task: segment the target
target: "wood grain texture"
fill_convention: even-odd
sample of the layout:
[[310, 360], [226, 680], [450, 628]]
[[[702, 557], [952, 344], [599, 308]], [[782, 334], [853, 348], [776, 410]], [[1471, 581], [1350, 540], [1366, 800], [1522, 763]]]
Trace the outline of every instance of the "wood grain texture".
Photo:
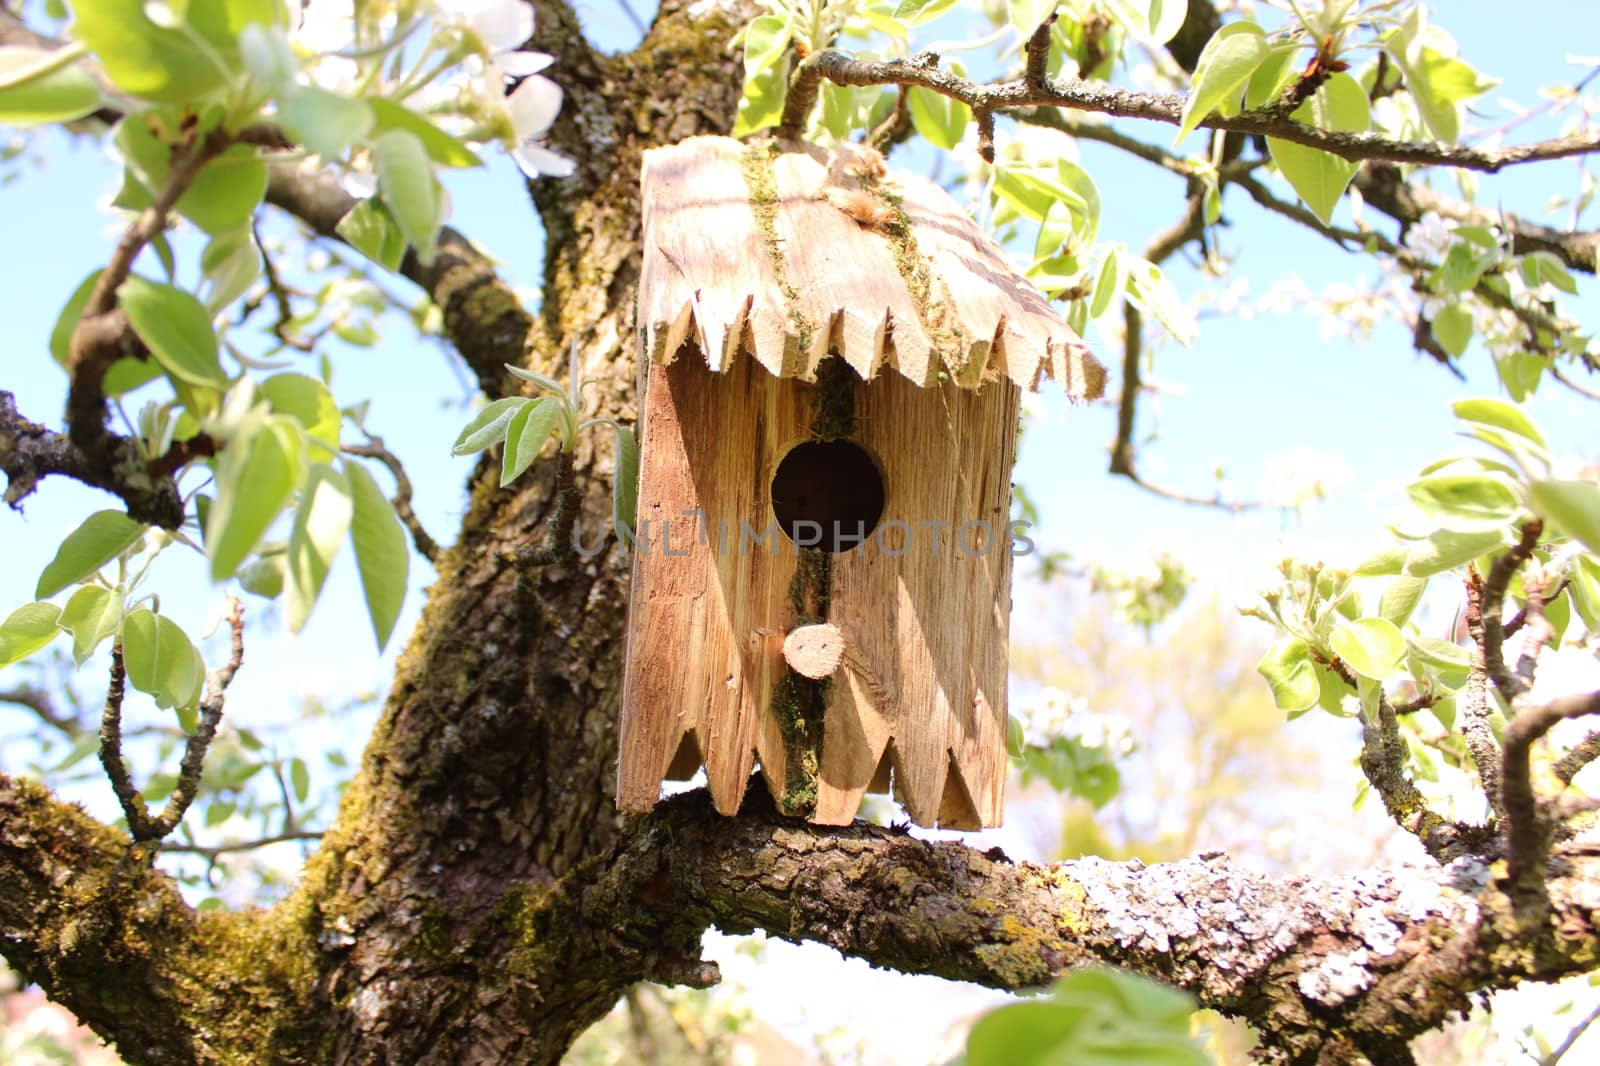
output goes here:
[[[869, 788], [885, 789], [884, 769], [893, 767], [895, 794], [917, 824], [969, 828], [999, 824], [1003, 813], [1010, 549], [1005, 540], [1019, 389], [1004, 380], [974, 391], [947, 384], [922, 389], [897, 374], [869, 383], [850, 378], [857, 412], [854, 440], [872, 455], [884, 477], [885, 503], [880, 525], [861, 547], [833, 556], [827, 620], [849, 645], [829, 686], [812, 821], [848, 824]], [[756, 760], [774, 797], [783, 796], [795, 782], [773, 698], [784, 669], [784, 638], [800, 624], [790, 592], [797, 570], [797, 549], [775, 526], [770, 487], [778, 464], [791, 448], [810, 439], [814, 386], [769, 374], [751, 359], [737, 359], [724, 374], [712, 374], [698, 358], [651, 369], [645, 404], [638, 549], [635, 553], [623, 692], [618, 804], [625, 811], [649, 810], [665, 778], [687, 778], [703, 763], [714, 802], [724, 814], [737, 811]]]
[[[940, 187], [897, 170], [875, 178], [874, 164], [848, 145], [835, 154], [799, 142], [749, 146], [725, 137], [698, 137], [645, 153], [642, 184], [645, 242], [640, 291], [640, 325], [645, 356], [653, 363], [671, 363], [691, 338], [712, 370], [722, 372], [739, 355], [751, 356], [774, 375], [813, 379], [817, 364], [834, 350], [868, 380], [887, 364], [921, 386], [943, 371], [965, 388], [1004, 376], [1028, 390], [1052, 378], [1074, 399], [1094, 399], [1103, 392], [1105, 371], [1039, 292], [1010, 266], [1004, 253]], [[907, 241], [893, 239], [883, 226], [865, 225], [842, 206], [854, 197], [896, 206], [908, 224]], [[766, 224], [752, 205], [751, 166], [768, 173], [775, 208]], [[912, 292], [906, 275], [926, 270], [926, 292]]]
[[1006, 537], [1019, 390], [1007, 380], [973, 391], [949, 386], [921, 389], [896, 376], [861, 387], [857, 401], [858, 440], [880, 461], [886, 489], [884, 520], [867, 546], [835, 557], [828, 621], [843, 629], [868, 671], [852, 670], [831, 686], [815, 822], [840, 825], [850, 821], [885, 759], [894, 767], [894, 794], [917, 824], [969, 828], [1001, 823], [1006, 772], [1005, 729], [1011, 556]]

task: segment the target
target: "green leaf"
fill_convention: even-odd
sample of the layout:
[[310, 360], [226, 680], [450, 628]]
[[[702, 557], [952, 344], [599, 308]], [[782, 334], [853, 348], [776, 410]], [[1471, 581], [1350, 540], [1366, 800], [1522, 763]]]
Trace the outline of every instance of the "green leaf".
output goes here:
[[452, 448], [452, 454], [458, 456], [470, 454], [488, 448], [504, 439], [511, 421], [522, 409], [532, 401], [524, 397], [507, 397], [489, 403], [463, 428]]
[[287, 594], [285, 604], [285, 620], [292, 634], [303, 628], [319, 595], [332, 562], [351, 525], [353, 511], [349, 483], [343, 474], [328, 465], [318, 464], [310, 468], [290, 535], [286, 558]]
[[114, 633], [120, 620], [123, 606], [121, 598], [104, 587], [92, 585], [82, 587], [74, 593], [60, 613], [59, 626], [74, 636], [73, 652], [75, 664], [81, 666], [104, 639]]
[[1504, 530], [1473, 532], [1439, 530], [1425, 540], [1413, 543], [1406, 550], [1404, 573], [1411, 576], [1431, 576], [1465, 564], [1503, 545], [1507, 541]]
[[1358, 675], [1377, 681], [1383, 681], [1395, 675], [1406, 650], [1405, 638], [1394, 624], [1382, 618], [1364, 618], [1353, 621], [1342, 621], [1329, 638], [1331, 649]]
[[337, 233], [363, 255], [392, 272], [398, 271], [407, 243], [389, 210], [378, 199], [368, 199], [361, 202], [341, 219], [336, 228]]
[[218, 582], [231, 577], [293, 494], [301, 468], [301, 433], [292, 421], [282, 416], [274, 416], [247, 437], [233, 439], [225, 450], [217, 471], [218, 495], [210, 510], [206, 525], [206, 546], [211, 558], [211, 578]]
[[964, 102], [918, 87], [911, 87], [908, 94], [908, 107], [915, 131], [937, 147], [949, 150], [959, 144], [972, 117], [970, 108]]
[[1293, 77], [1293, 69], [1298, 50], [1294, 45], [1279, 45], [1273, 47], [1269, 55], [1251, 76], [1245, 95], [1245, 106], [1251, 109], [1260, 108], [1277, 101]]
[[1253, 23], [1242, 21], [1223, 25], [1209, 40], [1199, 57], [1192, 80], [1192, 86], [1185, 103], [1175, 144], [1181, 141], [1215, 110], [1236, 104], [1246, 84], [1271, 53], [1264, 31]]
[[347, 462], [344, 467], [350, 488], [353, 508], [350, 532], [366, 603], [380, 649], [385, 646], [392, 632], [406, 593], [410, 556], [404, 530], [389, 500], [384, 496], [367, 470], [359, 463]]
[[1459, 357], [1464, 353], [1473, 336], [1474, 320], [1470, 310], [1458, 303], [1451, 303], [1440, 309], [1431, 322], [1432, 334], [1450, 356]]
[[135, 332], [149, 349], [173, 382], [220, 391], [227, 387], [227, 379], [218, 360], [218, 345], [209, 314], [197, 298], [172, 286], [150, 281], [132, 274], [119, 289], [119, 301]]
[[786, 95], [789, 64], [786, 51], [778, 63], [746, 78], [738, 107], [732, 137], [741, 137], [776, 124], [780, 121]]
[[140, 608], [126, 618], [122, 633], [123, 657], [127, 679], [137, 689], [151, 695], [159, 707], [167, 709], [193, 706], [200, 697], [204, 680], [204, 664], [185, 632], [169, 618], [155, 615], [147, 608]]
[[1421, 511], [1439, 521], [1448, 529], [1465, 532], [1492, 530], [1502, 527], [1521, 511], [1515, 492], [1501, 480], [1490, 476], [1448, 475], [1423, 478], [1407, 487], [1408, 496]]
[[[64, 369], [71, 369], [71, 339], [94, 288], [103, 272], [97, 270], [89, 275], [72, 294], [63, 308], [52, 330], [49, 344], [53, 360]], [[113, 397], [120, 396], [161, 376], [162, 368], [153, 360], [125, 357], [114, 361], [105, 375], [103, 386], [107, 395]]]
[[194, 706], [201, 697], [205, 676], [203, 659], [185, 632], [169, 618], [163, 616], [159, 618], [160, 640], [159, 666], [162, 690], [157, 699], [158, 706], [165, 708], [184, 708]]
[[1529, 351], [1514, 351], [1495, 355], [1495, 364], [1497, 373], [1508, 394], [1519, 403], [1524, 401], [1535, 392], [1543, 372], [1549, 361], [1545, 356]]
[[1178, 33], [1188, 13], [1188, 0], [1147, 0], [1147, 9], [1146, 22], [1150, 35], [1157, 44], [1166, 44]]
[[1519, 269], [1526, 284], [1531, 288], [1547, 283], [1570, 295], [1577, 295], [1578, 291], [1577, 284], [1562, 262], [1553, 253], [1541, 251], [1527, 253], [1520, 261]]
[[1192, 312], [1158, 266], [1140, 257], [1130, 257], [1128, 268], [1129, 297], [1137, 305], [1156, 318], [1171, 337], [1187, 348], [1195, 338], [1196, 326]]
[[516, 478], [531, 465], [551, 436], [561, 415], [561, 401], [553, 397], [545, 397], [519, 408], [507, 426], [500, 484], [504, 486]]
[[124, 669], [128, 681], [138, 690], [154, 694], [159, 686], [158, 675], [159, 629], [156, 615], [147, 608], [141, 608], [129, 614], [124, 621], [121, 636]]
[[1008, 19], [1013, 27], [1026, 39], [1057, 6], [1060, 0], [1005, 0]]
[[1299, 638], [1286, 637], [1276, 642], [1256, 665], [1256, 671], [1268, 682], [1275, 703], [1279, 709], [1292, 713], [1307, 710], [1317, 704], [1321, 689], [1307, 643]]
[[298, 802], [305, 803], [309, 797], [310, 791], [310, 780], [308, 767], [304, 759], [299, 757], [293, 757], [289, 765], [291, 782], [294, 794]]
[[634, 430], [616, 425], [616, 464], [613, 483], [613, 523], [616, 530], [625, 530], [631, 535], [634, 529], [636, 514], [640, 465], [640, 450]]
[[1401, 626], [1411, 617], [1429, 582], [1426, 578], [1402, 575], [1389, 582], [1380, 598], [1379, 616], [1397, 626]]
[[783, 55], [789, 41], [789, 27], [787, 18], [774, 15], [763, 15], [753, 20], [744, 32], [744, 68], [747, 81], [772, 68]]
[[222, 86], [238, 63], [237, 38], [247, 24], [273, 25], [280, 21], [282, 8], [278, 0], [204, 0], [190, 6], [186, 20], [200, 41], [192, 40], [183, 30], [159, 27], [144, 14], [144, 0], [74, 0], [72, 35], [85, 43], [98, 57], [108, 76], [124, 92], [162, 102], [191, 103]]
[[267, 167], [250, 145], [236, 145], [221, 154], [206, 165], [176, 204], [177, 210], [207, 233], [214, 234], [236, 229], [249, 221], [263, 200], [267, 186]]
[[1363, 562], [1352, 571], [1354, 577], [1374, 577], [1400, 575], [1405, 569], [1408, 551], [1407, 547], [1398, 545], [1386, 549]]
[[1454, 402], [1452, 409], [1456, 417], [1468, 422], [1480, 424], [1514, 433], [1542, 447], [1546, 442], [1534, 422], [1516, 405], [1495, 398], [1471, 398]]
[[1121, 266], [1119, 246], [1113, 245], [1107, 253], [1103, 261], [1091, 296], [1088, 314], [1091, 319], [1097, 319], [1111, 307], [1112, 303], [1123, 291], [1126, 279]]
[[250, 226], [241, 227], [215, 235], [202, 253], [201, 268], [207, 288], [204, 304], [208, 312], [216, 314], [246, 293], [261, 274], [261, 257]]
[[374, 108], [369, 101], [351, 97], [312, 86], [296, 86], [279, 100], [279, 123], [290, 138], [326, 160], [338, 159], [351, 144], [358, 142], [372, 130], [375, 123]]
[[900, 0], [893, 13], [893, 18], [914, 27], [929, 22], [956, 6], [957, 0]]
[[[1270, 137], [1266, 139], [1272, 159], [1309, 208], [1326, 224], [1330, 219], [1334, 208], [1355, 174], [1358, 165], [1319, 149]], [[1332, 131], [1361, 132], [1370, 127], [1370, 109], [1367, 94], [1351, 75], [1340, 73], [1333, 76], [1291, 115], [1301, 123]]]
[[1529, 488], [1531, 502], [1535, 511], [1561, 528], [1565, 533], [1584, 544], [1591, 551], [1600, 553], [1600, 483], [1580, 480], [1547, 480], [1535, 482]]
[[403, 236], [415, 250], [422, 265], [430, 265], [433, 261], [440, 221], [441, 202], [430, 159], [420, 139], [406, 130], [391, 129], [378, 136], [372, 146], [378, 172], [379, 188]]
[[1424, 46], [1408, 57], [1404, 51], [1389, 50], [1406, 76], [1406, 85], [1425, 124], [1434, 137], [1445, 142], [1455, 142], [1459, 135], [1460, 105], [1494, 87], [1499, 82], [1484, 77], [1463, 61], [1431, 47]]
[[281, 594], [285, 585], [286, 573], [286, 562], [282, 552], [268, 556], [263, 556], [241, 567], [235, 576], [241, 587], [252, 594], [272, 600]]
[[1407, 642], [1413, 656], [1426, 665], [1439, 669], [1466, 671], [1471, 665], [1471, 655], [1467, 649], [1450, 641], [1437, 638], [1421, 637], [1411, 637]]
[[373, 98], [365, 102], [370, 106], [378, 131], [398, 129], [412, 133], [420, 140], [431, 159], [443, 166], [455, 168], [479, 167], [483, 162], [465, 143], [447, 133], [425, 117], [399, 103], [381, 98]]
[[291, 372], [277, 374], [260, 383], [260, 390], [274, 412], [292, 416], [304, 427], [307, 435], [313, 443], [312, 459], [331, 459], [339, 451], [342, 416], [328, 388], [319, 380], [310, 376]]
[[1569, 591], [1573, 607], [1590, 633], [1600, 632], [1600, 561], [1591, 556], [1583, 555], [1575, 559], [1569, 575], [1570, 579]]
[[286, 33], [279, 27], [265, 28], [257, 23], [245, 28], [239, 37], [239, 47], [243, 65], [250, 75], [275, 94], [292, 92], [299, 64]]
[[[69, 122], [95, 111], [101, 104], [101, 93], [93, 78], [79, 65], [55, 66], [59, 61], [52, 51], [22, 46], [0, 46], [0, 79], [16, 81], [10, 87], [0, 91], [0, 125], [25, 127], [46, 123]], [[27, 78], [26, 71], [41, 70], [46, 72]]]
[[139, 541], [147, 527], [119, 511], [107, 509], [94, 513], [63, 540], [54, 557], [41, 574], [36, 587], [36, 599], [46, 599], [67, 586], [87, 579]]
[[1477, 286], [1487, 270], [1494, 265], [1496, 255], [1480, 253], [1469, 243], [1463, 241], [1450, 245], [1439, 267], [1429, 274], [1428, 283], [1437, 292], [1444, 294], [1457, 294], [1466, 292]]
[[208, 803], [204, 819], [205, 828], [213, 828], [224, 823], [233, 816], [237, 808], [237, 804], [231, 801], [219, 801]]
[[1078, 971], [1059, 981], [1052, 996], [1007, 1005], [990, 1012], [973, 1025], [967, 1042], [966, 1066], [1109, 1066], [1116, 1063], [1141, 1066], [1208, 1066], [1210, 1059], [1188, 1033], [1193, 1001], [1186, 995], [1137, 976], [1105, 968]]
[[58, 623], [61, 610], [51, 603], [35, 602], [17, 608], [0, 625], [0, 668], [22, 660], [49, 644], [59, 632]]

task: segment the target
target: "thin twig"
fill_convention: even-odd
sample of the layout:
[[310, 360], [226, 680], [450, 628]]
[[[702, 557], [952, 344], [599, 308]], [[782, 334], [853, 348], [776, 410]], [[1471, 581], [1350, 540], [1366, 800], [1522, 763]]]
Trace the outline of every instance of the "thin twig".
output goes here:
[[[1383, 803], [1386, 811], [1396, 825], [1415, 836], [1436, 860], [1443, 862], [1479, 847], [1481, 832], [1463, 823], [1448, 820], [1430, 808], [1425, 799], [1405, 772], [1407, 751], [1395, 708], [1380, 688], [1377, 693], [1377, 716], [1364, 712], [1360, 715], [1363, 747], [1359, 762], [1364, 776]], [[1345, 662], [1335, 659], [1323, 663], [1353, 689], [1359, 686], [1357, 676]]]
[[867, 135], [864, 144], [882, 153], [909, 134], [912, 128], [908, 103], [909, 91], [903, 88], [897, 94], [892, 111]]
[[1502, 615], [1504, 599], [1512, 577], [1529, 561], [1543, 531], [1543, 521], [1535, 516], [1524, 523], [1518, 543], [1507, 549], [1493, 564], [1481, 587], [1481, 602], [1479, 625], [1471, 634], [1482, 649], [1485, 669], [1501, 695], [1510, 704], [1526, 692], [1529, 685], [1504, 662], [1505, 633]]
[[1592, 1011], [1573, 1028], [1562, 1042], [1540, 1061], [1539, 1066], [1556, 1066], [1560, 1061], [1595, 1022], [1600, 1019], [1600, 1006], [1596, 1006]]
[[[1513, 621], [1519, 621], [1526, 631], [1515, 669], [1516, 675], [1531, 687], [1534, 682], [1538, 659], [1543, 649], [1556, 636], [1554, 627], [1545, 616], [1544, 580], [1531, 574], [1525, 579], [1526, 601], [1524, 607]], [[1509, 631], [1509, 625], [1504, 628]]]
[[252, 222], [252, 231], [261, 259], [268, 292], [273, 298], [277, 313], [277, 317], [271, 330], [284, 344], [304, 352], [311, 352], [315, 346], [311, 340], [294, 334], [290, 328], [294, 315], [289, 291], [283, 282], [271, 255], [261, 239], [258, 225]]
[[71, 338], [69, 367], [71, 379], [67, 408], [68, 429], [74, 444], [92, 452], [102, 447], [108, 435], [105, 426], [106, 407], [103, 386], [104, 375], [118, 358], [139, 351], [126, 317], [115, 310], [118, 290], [127, 279], [141, 250], [165, 230], [171, 211], [205, 166], [234, 143], [235, 138], [220, 125], [203, 136], [188, 135], [189, 139], [174, 150], [169, 172], [153, 196], [153, 200], [125, 231], [91, 291]]
[[28, 708], [46, 725], [70, 737], [76, 737], [82, 730], [75, 717], [58, 712], [49, 694], [26, 685], [14, 689], [0, 690], [0, 702], [9, 703]]
[[121, 638], [113, 644], [110, 683], [100, 729], [100, 759], [124, 813], [134, 843], [159, 841], [174, 830], [192, 803], [198, 791], [204, 759], [222, 718], [226, 692], [243, 658], [243, 604], [230, 599], [231, 654], [226, 664], [208, 674], [196, 731], [187, 740], [176, 783], [160, 815], [152, 817], [135, 787], [122, 754], [121, 712], [126, 679]]
[[182, 844], [163, 844], [162, 849], [164, 853], [197, 855], [211, 861], [224, 854], [253, 850], [278, 843], [302, 841], [316, 841], [322, 839], [322, 831], [294, 830], [245, 841], [230, 842], [214, 845]]
[[1549, 844], [1550, 826], [1540, 811], [1531, 780], [1530, 756], [1532, 745], [1561, 721], [1600, 713], [1600, 691], [1563, 697], [1538, 706], [1518, 705], [1504, 732], [1504, 776], [1502, 785], [1503, 801], [1507, 814], [1508, 875], [1514, 884], [1538, 898], [1544, 897], [1542, 872]]
[[1600, 729], [1590, 732], [1581, 740], [1555, 762], [1552, 769], [1553, 774], [1564, 785], [1569, 785], [1581, 770], [1600, 756]]
[[[1527, 622], [1527, 606], [1517, 611], [1504, 625], [1503, 630], [1505, 637], [1514, 636]], [[1568, 588], [1570, 584], [1570, 579], [1562, 581], [1555, 591], [1541, 598], [1541, 611], [1546, 608], [1561, 596]]]
[[[924, 55], [881, 61], [859, 61], [834, 51], [821, 51], [799, 62], [791, 79], [780, 130], [794, 136], [803, 127], [823, 79], [848, 86], [914, 85], [966, 103], [974, 111], [998, 112], [1038, 106], [1051, 106], [1180, 124], [1187, 97], [1130, 90], [1087, 81], [1060, 79], [1032, 85], [1027, 78], [984, 85], [961, 78], [937, 67], [937, 56]], [[1268, 136], [1312, 147], [1351, 161], [1375, 160], [1416, 165], [1441, 165], [1493, 173], [1512, 165], [1600, 152], [1600, 134], [1585, 133], [1501, 149], [1488, 150], [1434, 142], [1397, 141], [1379, 134], [1341, 132], [1299, 123], [1270, 107], [1227, 116], [1213, 114], [1200, 123], [1201, 127]]]
[[377, 460], [387, 468], [396, 482], [396, 494], [390, 500], [397, 516], [409, 532], [417, 551], [437, 567], [443, 550], [423, 526], [412, 505], [413, 486], [398, 458], [388, 450], [382, 437], [367, 433], [367, 445], [341, 445], [341, 451], [353, 455]]
[[[1138, 399], [1144, 388], [1142, 375], [1143, 347], [1143, 313], [1130, 300], [1123, 305], [1124, 323], [1123, 372], [1119, 395], [1116, 436], [1112, 445], [1109, 472], [1124, 477], [1145, 491], [1169, 500], [1189, 505], [1216, 508], [1236, 514], [1273, 506], [1261, 501], [1238, 501], [1226, 499], [1219, 493], [1211, 497], [1193, 496], [1149, 483], [1138, 471], [1134, 443]], [[1203, 197], [1192, 189], [1184, 215], [1179, 221], [1155, 237], [1145, 251], [1145, 258], [1155, 264], [1165, 261], [1186, 243], [1200, 239], [1204, 229]]]
[[563, 451], [559, 453], [555, 489], [555, 506], [549, 521], [546, 540], [542, 547], [523, 549], [517, 556], [516, 562], [521, 565], [540, 566], [569, 559], [577, 554], [570, 524], [582, 500], [582, 495], [576, 481], [575, 460], [571, 453]]

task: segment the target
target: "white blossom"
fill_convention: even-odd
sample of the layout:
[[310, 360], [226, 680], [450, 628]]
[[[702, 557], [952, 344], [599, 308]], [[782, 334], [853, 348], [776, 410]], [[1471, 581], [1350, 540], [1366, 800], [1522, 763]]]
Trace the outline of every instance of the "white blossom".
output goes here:
[[535, 74], [524, 79], [504, 102], [514, 132], [515, 144], [511, 154], [524, 173], [530, 178], [546, 175], [564, 177], [573, 173], [575, 168], [573, 161], [545, 147], [540, 142], [559, 112], [563, 97], [560, 87], [545, 77]]

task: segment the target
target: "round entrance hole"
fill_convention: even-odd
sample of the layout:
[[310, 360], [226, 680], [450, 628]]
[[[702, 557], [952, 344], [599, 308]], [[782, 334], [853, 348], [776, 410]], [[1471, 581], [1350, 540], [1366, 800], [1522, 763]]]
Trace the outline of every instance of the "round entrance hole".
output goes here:
[[869, 453], [851, 441], [804, 442], [791, 449], [779, 464], [771, 485], [774, 514], [783, 532], [797, 547], [820, 548], [831, 553], [845, 552], [859, 546], [872, 534], [882, 516], [885, 494], [881, 473]]

